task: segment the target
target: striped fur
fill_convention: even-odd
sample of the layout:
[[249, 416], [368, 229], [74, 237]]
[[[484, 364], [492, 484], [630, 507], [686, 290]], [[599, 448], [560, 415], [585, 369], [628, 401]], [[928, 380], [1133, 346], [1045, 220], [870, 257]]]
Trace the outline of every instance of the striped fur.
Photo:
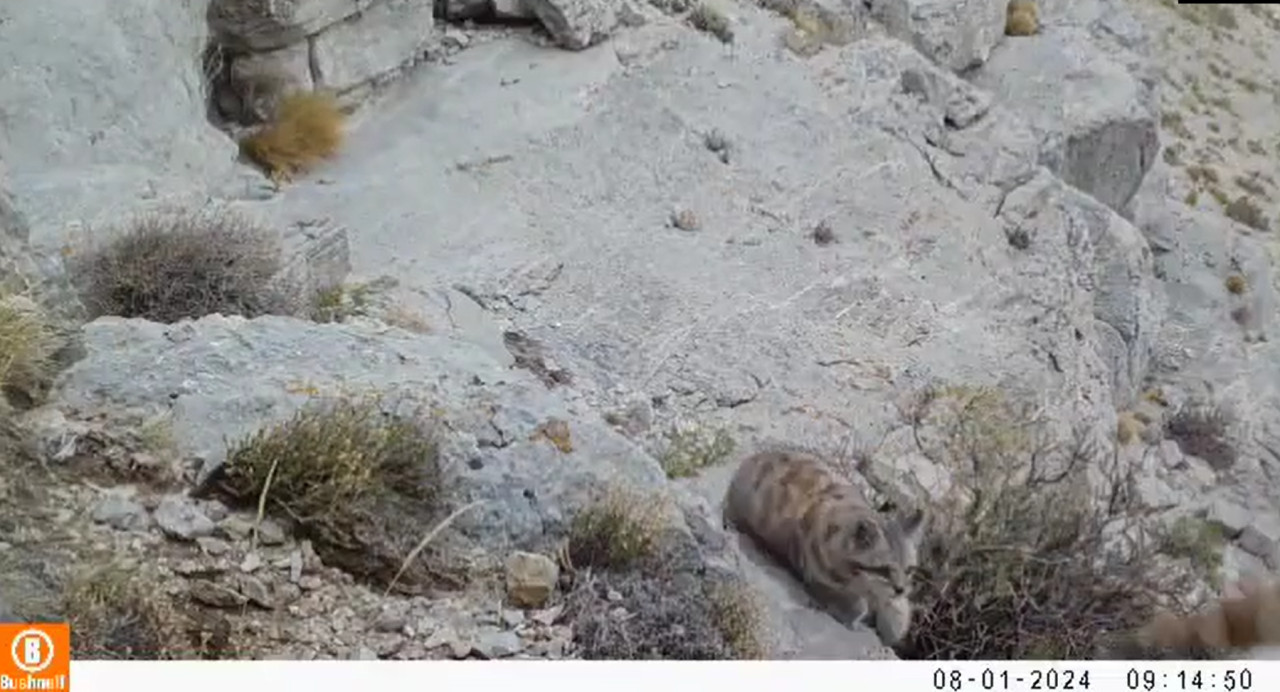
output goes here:
[[918, 562], [917, 549], [923, 533], [924, 516], [921, 510], [892, 517], [874, 510], [861, 490], [837, 473], [824, 460], [807, 452], [774, 450], [757, 453], [743, 461], [732, 480], [723, 506], [725, 524], [751, 537], [760, 548], [784, 566], [804, 584], [811, 596], [849, 627], [858, 622], [874, 626], [882, 642], [891, 646], [902, 640], [911, 624], [910, 577]]

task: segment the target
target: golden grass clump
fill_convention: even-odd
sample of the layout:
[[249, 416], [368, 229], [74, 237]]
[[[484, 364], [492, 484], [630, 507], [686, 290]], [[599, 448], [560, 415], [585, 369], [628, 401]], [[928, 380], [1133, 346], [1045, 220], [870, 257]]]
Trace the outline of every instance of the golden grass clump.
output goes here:
[[663, 525], [660, 503], [618, 489], [614, 489], [581, 510], [573, 519], [569, 529], [567, 553], [572, 568], [594, 567], [608, 569], [626, 569], [656, 554]]
[[280, 249], [275, 233], [227, 210], [154, 213], [137, 218], [120, 233], [111, 233], [112, 239], [76, 261], [76, 271], [86, 305], [94, 316], [111, 315], [170, 323], [189, 318], [194, 319], [215, 313], [253, 317], [265, 314], [288, 314], [294, 311], [290, 298], [272, 282], [281, 269]]
[[281, 515], [312, 541], [323, 560], [388, 588], [395, 585], [410, 593], [437, 577], [449, 579], [430, 564], [415, 564], [411, 570], [403, 563], [422, 549], [416, 543], [436, 519], [445, 497], [435, 428], [418, 417], [385, 411], [377, 398], [338, 398], [314, 402], [302, 408], [289, 420], [258, 431], [236, 444], [228, 453], [227, 460], [206, 486], [234, 505], [256, 507], [259, 518], [268, 514]]
[[42, 310], [32, 301], [23, 296], [0, 296], [0, 392], [4, 392], [6, 398], [17, 395], [33, 400], [51, 373], [51, 361], [57, 346], [57, 339]]
[[1007, 7], [1005, 34], [1009, 36], [1029, 36], [1034, 35], [1039, 31], [1038, 8], [1034, 0], [1011, 0]]
[[1225, 286], [1228, 292], [1234, 295], [1242, 295], [1247, 289], [1247, 282], [1244, 276], [1239, 274], [1230, 274], [1225, 281]]
[[343, 143], [345, 116], [334, 95], [323, 91], [303, 91], [285, 95], [281, 98], [275, 118], [256, 132], [241, 141], [240, 146], [244, 154], [264, 169], [274, 182], [287, 182], [297, 175], [309, 171], [318, 163], [335, 155]]
[[734, 451], [736, 444], [727, 431], [718, 428], [713, 430], [697, 426], [690, 427], [673, 427], [668, 434], [669, 443], [658, 461], [670, 479], [692, 477], [705, 468], [723, 463]]
[[756, 594], [743, 584], [731, 583], [716, 583], [707, 588], [713, 618], [735, 660], [761, 660], [767, 656], [767, 648], [763, 639], [763, 610]]

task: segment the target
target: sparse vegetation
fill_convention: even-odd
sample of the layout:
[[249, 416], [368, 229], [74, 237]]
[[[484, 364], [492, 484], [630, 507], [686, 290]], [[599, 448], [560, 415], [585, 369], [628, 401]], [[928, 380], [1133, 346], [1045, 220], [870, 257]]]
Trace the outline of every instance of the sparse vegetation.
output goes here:
[[152, 586], [139, 579], [138, 566], [127, 567], [112, 562], [82, 570], [72, 575], [64, 587], [60, 609], [67, 617], [73, 632], [72, 645], [74, 657], [92, 660], [157, 660], [181, 658], [188, 648], [181, 638], [183, 633], [180, 616], [161, 598], [157, 598]]
[[317, 293], [312, 302], [311, 319], [321, 323], [341, 322], [351, 317], [364, 315], [368, 313], [372, 291], [368, 284], [338, 285]]
[[44, 313], [34, 302], [19, 296], [0, 296], [0, 390], [8, 400], [23, 399], [25, 403], [30, 403], [41, 396], [52, 371], [52, 357], [56, 349], [57, 341]]
[[240, 142], [242, 152], [261, 167], [277, 183], [289, 181], [295, 176], [309, 171], [320, 162], [335, 155], [343, 144], [345, 115], [333, 95], [322, 91], [289, 93], [281, 98], [274, 120]]
[[[1102, 457], [1083, 432], [1067, 445], [1050, 444], [1040, 420], [999, 390], [962, 387], [928, 391], [908, 414], [923, 453], [955, 472], [958, 483], [940, 510], [922, 556], [922, 570], [915, 598], [918, 616], [899, 653], [906, 658], [959, 660], [1044, 658], [1057, 660], [1091, 658], [1110, 643], [1107, 632], [1129, 631], [1151, 615], [1157, 594], [1170, 593], [1169, 584], [1157, 578], [1141, 540], [1131, 544], [1117, 538], [1136, 528], [1125, 523], [1130, 476], [1114, 463], [1098, 463]], [[1088, 481], [1087, 468], [1102, 467], [1110, 481], [1096, 486]]]
[[1009, 36], [1031, 36], [1037, 33], [1039, 29], [1037, 4], [1032, 0], [1011, 0], [1007, 6], [1005, 34]]
[[[378, 399], [339, 398], [310, 403], [284, 423], [262, 429], [233, 446], [208, 489], [235, 505], [256, 507], [260, 517], [269, 512], [293, 523], [301, 534], [313, 541], [317, 552], [326, 562], [388, 587], [424, 532], [438, 516], [446, 498], [434, 427], [428, 420], [385, 410]], [[457, 582], [457, 576], [447, 573], [431, 560], [409, 566], [397, 582], [401, 590], [413, 592], [432, 582]]]
[[663, 527], [661, 505], [652, 498], [641, 497], [615, 487], [581, 510], [573, 519], [569, 528], [566, 555], [573, 570], [584, 568], [626, 569], [654, 556], [660, 547], [660, 537]]
[[736, 445], [726, 430], [718, 428], [713, 431], [699, 426], [681, 427], [672, 427], [668, 434], [668, 446], [659, 461], [669, 478], [682, 478], [694, 475], [704, 468], [722, 463], [733, 453]]
[[1247, 196], [1241, 196], [1225, 205], [1225, 214], [1233, 220], [1255, 230], [1266, 232], [1270, 230], [1270, 222], [1259, 207]]
[[728, 44], [733, 43], [734, 33], [730, 19], [721, 9], [710, 3], [705, 1], [698, 4], [690, 15], [689, 20], [693, 27], [714, 36], [723, 43]]
[[1238, 453], [1229, 440], [1228, 432], [1231, 422], [1230, 417], [1222, 407], [1200, 403], [1189, 403], [1167, 421], [1165, 427], [1165, 437], [1175, 440], [1183, 453], [1200, 458], [1219, 470], [1230, 468], [1236, 464]]
[[1221, 587], [1222, 550], [1226, 542], [1220, 527], [1203, 519], [1187, 516], [1178, 519], [1166, 530], [1159, 535], [1159, 551], [1171, 557], [1188, 559], [1191, 564], [1208, 582], [1216, 587]]
[[1133, 412], [1125, 411], [1119, 414], [1117, 418], [1117, 425], [1116, 438], [1117, 442], [1123, 446], [1131, 445], [1142, 433], [1143, 425]]
[[217, 313], [253, 317], [265, 314], [292, 314], [294, 301], [288, 292], [273, 282], [281, 267], [279, 245], [273, 233], [232, 212], [219, 210], [204, 212], [176, 212], [141, 216], [102, 246], [89, 253], [76, 264], [86, 305], [91, 314], [141, 318], [166, 323]]
[[588, 660], [716, 660], [761, 657], [763, 653], [758, 626], [758, 614], [739, 586], [715, 583], [689, 573], [604, 572], [584, 579], [569, 595], [566, 613], [574, 624], [574, 634], [580, 656]]
[[1237, 273], [1229, 275], [1224, 282], [1226, 290], [1233, 295], [1241, 295], [1246, 292], [1248, 286], [1247, 281], [1243, 275]]
[[795, 54], [805, 58], [814, 55], [825, 45], [841, 46], [851, 42], [854, 36], [855, 27], [850, 20], [811, 0], [759, 0], [761, 6], [791, 20], [793, 26], [783, 34], [783, 44]]

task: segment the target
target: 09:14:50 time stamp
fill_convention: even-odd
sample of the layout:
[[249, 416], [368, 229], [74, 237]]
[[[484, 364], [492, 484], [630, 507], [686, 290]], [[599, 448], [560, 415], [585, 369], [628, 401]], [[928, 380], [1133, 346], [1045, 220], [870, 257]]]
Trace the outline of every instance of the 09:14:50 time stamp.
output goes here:
[[1227, 668], [1216, 666], [1202, 670], [1191, 667], [1159, 665], [1148, 668], [1129, 666], [1122, 668], [1107, 666], [1103, 669], [1087, 663], [1081, 666], [1039, 667], [1015, 666], [1008, 669], [966, 666], [961, 668], [935, 668], [932, 675], [932, 689], [941, 692], [999, 691], [1008, 692], [1248, 692], [1254, 689], [1254, 675], [1249, 667]]

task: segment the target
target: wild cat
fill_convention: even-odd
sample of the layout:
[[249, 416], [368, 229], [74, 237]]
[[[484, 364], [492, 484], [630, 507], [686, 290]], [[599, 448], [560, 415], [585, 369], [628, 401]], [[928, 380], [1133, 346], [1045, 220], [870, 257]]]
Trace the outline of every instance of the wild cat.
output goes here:
[[732, 527], [751, 537], [760, 548], [789, 570], [805, 585], [809, 593], [848, 627], [860, 622], [874, 627], [882, 642], [889, 647], [902, 641], [911, 622], [910, 577], [918, 563], [918, 549], [926, 519], [923, 510], [885, 514], [873, 509], [863, 492], [816, 455], [796, 450], [773, 450], [756, 453], [744, 460], [734, 474], [722, 508], [726, 528]]
[[1136, 633], [1136, 643], [1143, 647], [1181, 656], [1196, 656], [1224, 652], [1229, 654], [1262, 647], [1280, 647], [1280, 584], [1263, 582], [1258, 580], [1245, 580], [1236, 585], [1234, 593], [1229, 593], [1204, 611], [1181, 617], [1166, 612], [1158, 614]]

